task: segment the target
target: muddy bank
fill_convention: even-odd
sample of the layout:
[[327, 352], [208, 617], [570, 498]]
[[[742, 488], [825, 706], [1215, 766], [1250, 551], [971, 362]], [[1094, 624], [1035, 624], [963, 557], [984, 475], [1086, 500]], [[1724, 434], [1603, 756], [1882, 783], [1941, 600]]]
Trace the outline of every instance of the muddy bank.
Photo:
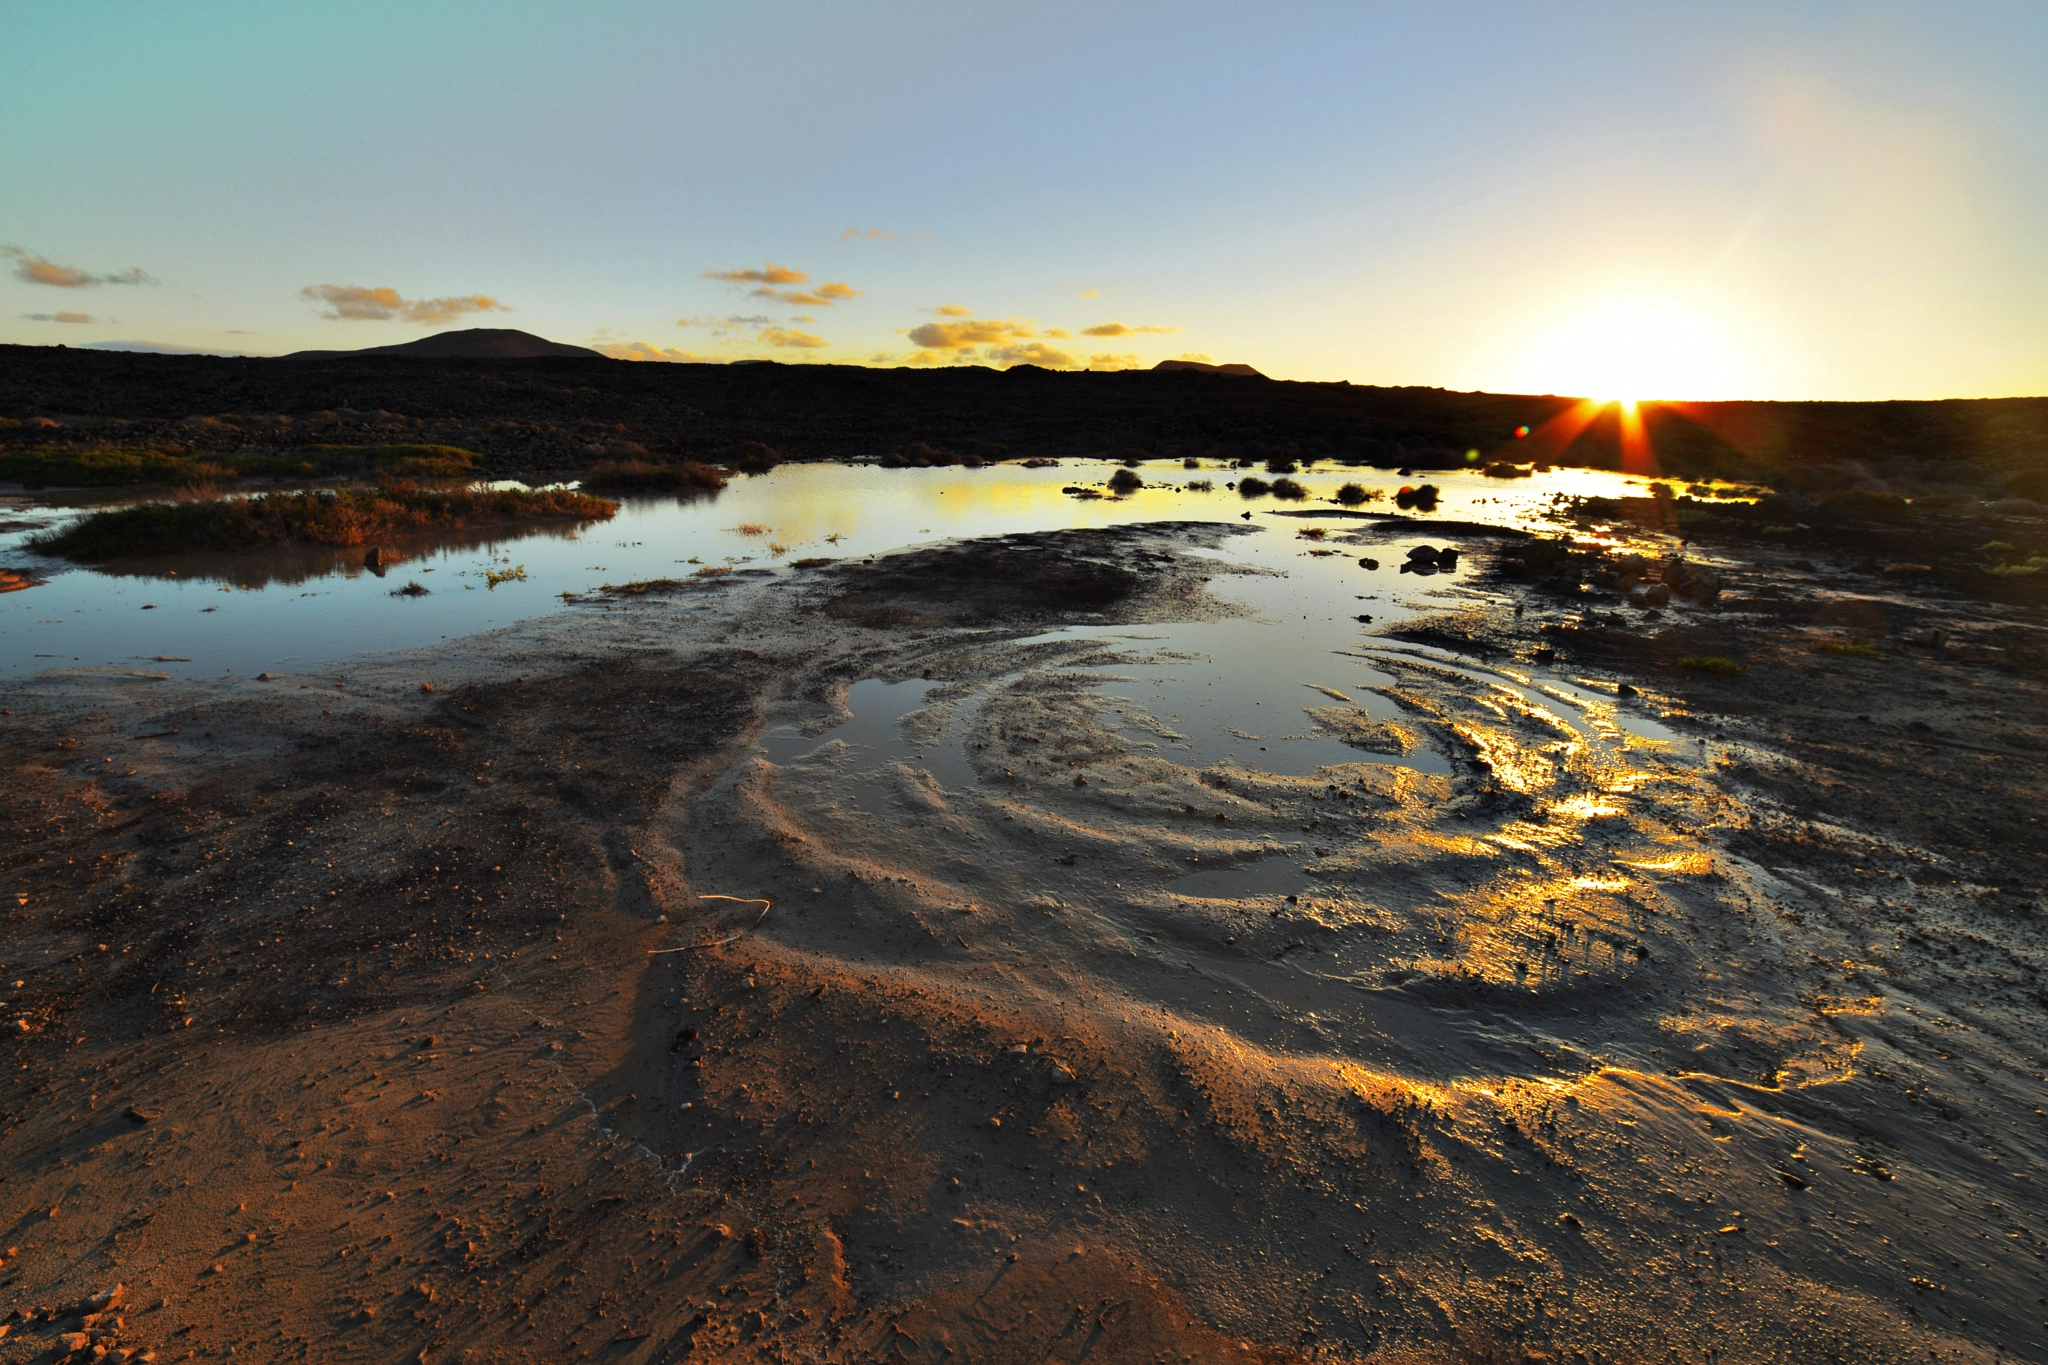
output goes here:
[[[2040, 1358], [2040, 880], [2022, 823], [2039, 807], [2034, 675], [1994, 662], [2030, 624], [1978, 606], [1985, 635], [1922, 655], [1812, 655], [1791, 641], [1856, 594], [1758, 598], [1789, 570], [1727, 562], [1718, 606], [1641, 611], [1566, 599], [1504, 571], [1516, 545], [1452, 535], [1484, 577], [1444, 579], [1445, 613], [1398, 639], [1361, 630], [1331, 642], [1356, 672], [1303, 679], [1301, 709], [1358, 755], [1303, 777], [1181, 757], [1171, 711], [1105, 686], [1172, 643], [1044, 626], [1227, 619], [1231, 528], [1186, 526], [989, 540], [778, 579], [704, 578], [420, 655], [261, 684], [198, 686], [106, 672], [43, 676], [5, 691], [10, 1086], [1, 1208], [15, 1301], [52, 1309], [0, 1339], [0, 1359], [45, 1352], [89, 1292], [127, 1285], [119, 1341], [172, 1355], [390, 1359], [1557, 1359]], [[886, 746], [848, 743], [849, 689], [874, 679], [915, 693]], [[1708, 649], [1750, 661], [1740, 678], [1690, 673], [1675, 661]], [[1889, 718], [1912, 712], [1948, 743], [1906, 751]], [[1767, 646], [1801, 667], [1768, 694]], [[1997, 756], [1970, 750], [1997, 709]]]

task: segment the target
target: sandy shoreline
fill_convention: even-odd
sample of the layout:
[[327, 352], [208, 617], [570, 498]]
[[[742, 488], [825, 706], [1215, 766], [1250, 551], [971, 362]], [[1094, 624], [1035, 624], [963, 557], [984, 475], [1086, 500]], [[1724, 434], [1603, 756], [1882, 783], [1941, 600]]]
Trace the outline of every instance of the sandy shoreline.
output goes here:
[[[1601, 627], [1502, 570], [1514, 547], [1468, 538], [1488, 582], [1435, 622], [1356, 645], [1405, 715], [1394, 734], [1336, 696], [1303, 695], [1328, 729], [1359, 726], [1360, 761], [1305, 778], [1182, 763], [1107, 720], [1089, 680], [1144, 658], [1142, 640], [1028, 641], [1047, 624], [1227, 617], [1202, 546], [1227, 556], [1232, 528], [1164, 525], [1004, 538], [770, 582], [729, 579], [296, 678], [204, 686], [101, 671], [44, 675], [6, 688], [9, 903], [5, 1283], [14, 1304], [49, 1309], [0, 1337], [0, 1359], [36, 1359], [68, 1332], [99, 1330], [155, 1358], [360, 1359], [1648, 1359], [2042, 1359], [2042, 1122], [2041, 679], [1995, 628], [1882, 658], [1812, 656], [1801, 633], [1868, 589], [1840, 566], [1734, 565], [1722, 607], [1644, 630]], [[862, 678], [931, 682], [901, 728], [912, 754], [864, 766], [829, 737]], [[1220, 896], [1184, 878], [1269, 864], [1277, 849], [1316, 869], [1313, 889]], [[1738, 682], [1681, 672], [1673, 658], [1739, 652], [1773, 661]], [[753, 746], [771, 726], [814, 731], [820, 746], [778, 766]], [[119, 1329], [65, 1312], [117, 1282], [127, 1286]], [[1368, 761], [1408, 743], [1443, 755], [1445, 776]], [[971, 789], [913, 760], [942, 745], [965, 754]], [[1652, 745], [1617, 721], [1654, 715], [1682, 738]]]

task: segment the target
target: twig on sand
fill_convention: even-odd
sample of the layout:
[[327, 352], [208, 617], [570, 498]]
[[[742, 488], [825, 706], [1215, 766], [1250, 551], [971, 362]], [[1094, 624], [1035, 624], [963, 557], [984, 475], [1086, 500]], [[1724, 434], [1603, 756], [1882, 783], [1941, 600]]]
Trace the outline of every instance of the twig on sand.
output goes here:
[[772, 907], [772, 901], [766, 898], [747, 898], [711, 893], [699, 893], [698, 900], [719, 900], [760, 904], [764, 907], [754, 922], [733, 935], [719, 939], [667, 949], [649, 950], [648, 955], [658, 955], [695, 950], [724, 945], [735, 941], [758, 926], [765, 918]]

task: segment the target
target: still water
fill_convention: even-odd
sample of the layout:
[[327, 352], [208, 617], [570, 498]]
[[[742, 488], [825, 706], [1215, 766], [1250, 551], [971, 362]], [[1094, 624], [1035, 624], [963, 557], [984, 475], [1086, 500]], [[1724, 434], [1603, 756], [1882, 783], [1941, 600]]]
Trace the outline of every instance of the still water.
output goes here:
[[[176, 676], [205, 677], [311, 667], [370, 651], [413, 649], [561, 611], [590, 610], [573, 599], [609, 583], [688, 575], [707, 565], [789, 572], [795, 559], [860, 557], [956, 537], [1167, 520], [1203, 520], [1258, 526], [1263, 533], [1234, 539], [1220, 557], [1287, 575], [1220, 579], [1220, 592], [1312, 630], [1275, 631], [1270, 647], [1328, 653], [1327, 629], [1363, 612], [1386, 622], [1458, 582], [1396, 575], [1405, 544], [1426, 542], [1429, 520], [1458, 519], [1533, 526], [1558, 495], [1641, 493], [1619, 476], [1572, 469], [1509, 482], [1456, 471], [1404, 480], [1372, 470], [1335, 469], [1298, 474], [1310, 501], [1244, 500], [1223, 487], [1237, 471], [1156, 463], [1141, 470], [1148, 486], [1125, 498], [1080, 499], [1060, 491], [1066, 486], [1103, 486], [1114, 465], [1071, 461], [1064, 466], [884, 470], [873, 466], [794, 465], [735, 481], [716, 497], [627, 499], [612, 521], [419, 545], [382, 577], [363, 569], [360, 551], [187, 557], [84, 568], [34, 555], [24, 542], [86, 509], [27, 497], [1, 507], [0, 566], [32, 570], [47, 580], [32, 589], [0, 595], [0, 677], [75, 666], [149, 667]], [[1419, 517], [1413, 538], [1388, 542], [1378, 574], [1359, 571], [1355, 555], [1313, 556], [1296, 532], [1317, 522], [1271, 515], [1283, 509], [1333, 510], [1327, 501], [1345, 481], [1385, 492], [1368, 510], [1390, 508], [1395, 489], [1426, 478], [1444, 492], [1436, 514]], [[1324, 524], [1334, 536], [1360, 524], [1334, 518]], [[393, 595], [409, 581], [428, 589], [425, 596]], [[1187, 489], [1197, 479], [1213, 480], [1212, 492]], [[492, 585], [487, 574], [522, 573]]]

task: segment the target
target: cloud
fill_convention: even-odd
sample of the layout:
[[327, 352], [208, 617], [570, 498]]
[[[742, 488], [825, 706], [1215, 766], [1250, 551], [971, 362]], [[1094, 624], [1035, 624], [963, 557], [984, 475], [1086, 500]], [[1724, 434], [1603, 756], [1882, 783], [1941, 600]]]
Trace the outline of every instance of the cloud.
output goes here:
[[1174, 358], [1180, 360], [1208, 364], [1215, 363], [1212, 357], [1205, 353], [1184, 353]]
[[506, 306], [484, 294], [407, 300], [394, 289], [323, 284], [302, 289], [301, 297], [327, 305], [328, 311], [321, 315], [329, 320], [398, 320], [427, 325], [446, 323], [468, 314], [492, 311], [509, 311]]
[[54, 313], [29, 313], [21, 315], [24, 319], [45, 322], [72, 324], [88, 324], [97, 321], [92, 315], [77, 312], [62, 311]]
[[59, 265], [16, 246], [0, 247], [0, 254], [16, 258], [15, 276], [26, 282], [64, 288], [81, 288], [104, 284], [153, 284], [158, 282], [139, 267], [133, 267], [125, 271], [97, 275], [71, 267]]
[[1047, 330], [1044, 334], [1047, 338], [1056, 339], [1072, 339], [1072, 333], [1062, 328], [1053, 328]]
[[965, 306], [948, 304], [939, 306], [931, 310], [936, 315], [942, 317], [971, 318], [974, 310]]
[[675, 363], [723, 363], [714, 357], [704, 356], [674, 348], [662, 347], [642, 341], [601, 344], [594, 348], [612, 358], [621, 360]]
[[812, 291], [781, 291], [763, 287], [751, 291], [754, 296], [775, 299], [799, 307], [831, 307], [839, 302], [861, 297], [861, 292], [842, 282], [832, 282], [820, 286]]
[[870, 227], [865, 230], [853, 227], [847, 227], [840, 236], [841, 240], [862, 240], [891, 241], [902, 240], [902, 234], [885, 231], [875, 227]]
[[1005, 367], [1020, 364], [1030, 364], [1057, 369], [1072, 368], [1076, 363], [1072, 356], [1037, 341], [1000, 347], [990, 347], [984, 353], [987, 359]]
[[868, 358], [868, 363], [872, 365], [889, 365], [897, 363], [897, 357], [890, 353], [875, 353]]
[[1183, 329], [1171, 326], [1128, 325], [1118, 322], [1111, 322], [1083, 329], [1083, 335], [1104, 338], [1144, 334], [1166, 334], [1178, 332]]
[[761, 314], [759, 315], [731, 315], [724, 320], [727, 325], [744, 327], [749, 326], [765, 326], [773, 320], [769, 315]]
[[701, 273], [704, 278], [740, 283], [754, 283], [764, 285], [800, 284], [809, 281], [806, 273], [770, 262], [762, 269], [745, 268], [721, 271], [707, 270]]
[[926, 323], [908, 331], [909, 340], [920, 347], [932, 350], [964, 350], [983, 345], [997, 345], [1017, 339], [1031, 338], [1037, 335], [1035, 323], [1030, 320], [1009, 319], [1004, 321], [984, 320]]
[[1091, 300], [1100, 297], [1101, 293], [1100, 289], [1090, 288], [1080, 290], [1079, 297], [1084, 300]]
[[775, 327], [766, 327], [756, 335], [755, 341], [778, 348], [816, 349], [829, 345], [826, 341], [812, 334]]
[[1107, 371], [1140, 368], [1143, 363], [1140, 357], [1133, 353], [1118, 354], [1114, 353], [1100, 353], [1089, 356], [1089, 369]]

